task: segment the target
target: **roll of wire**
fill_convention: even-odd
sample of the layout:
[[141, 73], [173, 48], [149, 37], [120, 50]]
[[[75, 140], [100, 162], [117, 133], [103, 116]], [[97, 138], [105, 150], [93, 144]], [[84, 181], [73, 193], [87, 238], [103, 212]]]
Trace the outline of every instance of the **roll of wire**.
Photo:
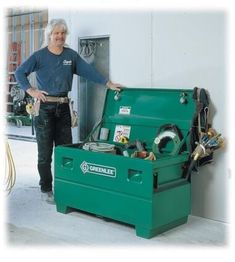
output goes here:
[[11, 191], [15, 184], [16, 178], [16, 171], [14, 162], [10, 148], [9, 144], [6, 140], [6, 147], [5, 145], [6, 151], [6, 166], [5, 180], [4, 182], [5, 186], [5, 190], [9, 195], [11, 192]]
[[110, 153], [114, 152], [114, 148], [115, 146], [111, 144], [105, 143], [91, 142], [87, 142], [89, 143], [85, 143], [83, 147], [84, 150], [96, 152], [103, 152]]

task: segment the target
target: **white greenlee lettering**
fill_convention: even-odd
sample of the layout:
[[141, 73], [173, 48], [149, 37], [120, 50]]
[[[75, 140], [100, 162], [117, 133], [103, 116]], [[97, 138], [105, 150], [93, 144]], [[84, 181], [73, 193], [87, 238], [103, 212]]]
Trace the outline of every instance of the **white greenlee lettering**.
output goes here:
[[93, 166], [91, 166], [89, 167], [90, 171], [95, 171], [101, 173], [109, 174], [113, 175], [114, 174], [114, 170], [104, 168]]
[[80, 166], [81, 169], [84, 174], [89, 173], [105, 176], [114, 177], [116, 177], [116, 168], [107, 166], [100, 165], [92, 163], [89, 163], [85, 161], [84, 160]]

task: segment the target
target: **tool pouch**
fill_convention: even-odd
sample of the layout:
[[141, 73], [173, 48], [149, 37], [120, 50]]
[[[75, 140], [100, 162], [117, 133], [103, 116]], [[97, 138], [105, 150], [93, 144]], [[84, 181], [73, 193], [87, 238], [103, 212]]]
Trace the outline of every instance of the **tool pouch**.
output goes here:
[[72, 127], [77, 127], [78, 125], [78, 114], [73, 108], [74, 100], [73, 102], [70, 98], [69, 100], [69, 104], [71, 119], [71, 127], [74, 128]]
[[34, 117], [39, 115], [40, 104], [40, 100], [36, 100], [36, 102], [35, 100], [33, 104], [33, 102], [29, 102], [26, 106], [26, 112], [30, 115], [32, 128], [32, 135], [34, 135]]
[[33, 117], [36, 116], [40, 115], [39, 114], [40, 104], [40, 100], [37, 100], [37, 101], [33, 103], [31, 102], [26, 105], [26, 110], [29, 115]]

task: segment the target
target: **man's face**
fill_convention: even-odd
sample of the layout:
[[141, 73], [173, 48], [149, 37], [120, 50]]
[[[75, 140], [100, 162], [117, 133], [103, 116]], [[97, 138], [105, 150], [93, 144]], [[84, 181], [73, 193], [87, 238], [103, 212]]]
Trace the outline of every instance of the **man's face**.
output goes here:
[[63, 28], [63, 27], [56, 26], [52, 32], [50, 38], [50, 44], [52, 44], [54, 46], [59, 47], [63, 47], [66, 39], [66, 33], [64, 29]]

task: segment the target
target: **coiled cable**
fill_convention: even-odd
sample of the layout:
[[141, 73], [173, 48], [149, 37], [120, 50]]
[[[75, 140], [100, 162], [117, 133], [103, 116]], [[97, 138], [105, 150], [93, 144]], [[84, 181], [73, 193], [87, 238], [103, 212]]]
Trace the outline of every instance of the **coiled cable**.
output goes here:
[[113, 152], [115, 146], [111, 144], [105, 143], [87, 142], [89, 143], [85, 143], [83, 147], [84, 150], [96, 152]]
[[15, 184], [16, 178], [16, 171], [14, 162], [10, 148], [9, 144], [6, 140], [6, 159], [7, 157], [6, 165], [5, 182], [4, 180], [5, 187], [5, 191], [8, 192], [9, 195], [11, 191]]

